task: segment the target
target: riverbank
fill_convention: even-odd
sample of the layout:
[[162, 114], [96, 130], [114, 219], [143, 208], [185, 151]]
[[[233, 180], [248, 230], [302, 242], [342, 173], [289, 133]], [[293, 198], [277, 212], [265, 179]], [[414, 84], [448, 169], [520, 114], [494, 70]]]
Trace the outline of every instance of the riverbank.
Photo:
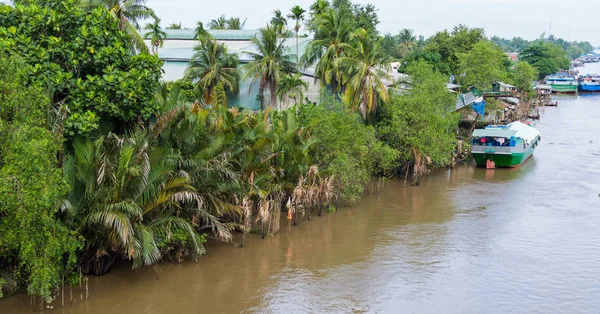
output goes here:
[[[381, 193], [366, 196], [354, 206], [319, 217], [289, 230], [284, 222], [280, 234], [261, 240], [259, 235], [249, 235], [244, 250], [228, 244], [207, 243], [207, 254], [196, 263], [189, 261], [179, 264], [160, 264], [156, 271], [151, 267], [133, 270], [121, 263], [104, 277], [90, 277], [89, 285], [91, 298], [60, 309], [64, 314], [122, 312], [163, 313], [167, 312], [194, 313], [200, 311], [213, 313], [267, 312], [395, 312], [399, 307], [408, 312], [431, 313], [461, 313], [466, 308], [482, 313], [531, 312], [568, 312], [593, 313], [600, 305], [600, 292], [597, 287], [600, 255], [599, 231], [600, 215], [597, 210], [600, 178], [600, 142], [588, 143], [596, 134], [600, 100], [598, 95], [573, 96], [552, 96], [560, 103], [559, 107], [547, 108], [536, 126], [545, 137], [531, 160], [518, 169], [498, 169], [491, 171], [464, 166], [423, 177], [420, 187], [404, 186], [402, 180], [387, 182]], [[2, 313], [21, 313], [30, 309], [26, 295], [0, 301]]]

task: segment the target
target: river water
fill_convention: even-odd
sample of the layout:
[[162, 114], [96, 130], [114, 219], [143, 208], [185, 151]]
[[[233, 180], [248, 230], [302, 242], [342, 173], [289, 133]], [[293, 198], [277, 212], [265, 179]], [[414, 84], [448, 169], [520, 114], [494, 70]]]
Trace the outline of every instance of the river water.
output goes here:
[[[560, 106], [546, 109], [535, 126], [542, 132], [542, 142], [531, 159], [520, 168], [488, 171], [467, 166], [436, 173], [424, 178], [420, 187], [404, 187], [402, 182], [388, 182], [381, 193], [364, 197], [358, 204], [289, 229], [285, 222], [279, 234], [262, 241], [259, 236], [250, 235], [245, 248], [215, 243], [207, 245], [208, 254], [196, 263], [168, 264], [133, 271], [126, 265], [118, 265], [106, 276], [89, 278], [90, 299], [81, 302], [79, 288], [74, 289], [77, 303], [53, 311], [63, 313], [435, 313], [599, 313], [600, 306], [600, 95], [554, 96]], [[31, 312], [26, 295], [0, 301], [0, 313]], [[582, 71], [600, 73], [600, 64], [588, 65]]]

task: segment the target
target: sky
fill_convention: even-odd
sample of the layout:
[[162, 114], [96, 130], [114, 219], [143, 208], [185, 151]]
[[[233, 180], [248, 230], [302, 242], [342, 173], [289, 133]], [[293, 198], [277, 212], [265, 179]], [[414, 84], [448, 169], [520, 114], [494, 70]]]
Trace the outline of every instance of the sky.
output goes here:
[[[428, 37], [443, 29], [452, 29], [454, 25], [463, 24], [473, 27], [483, 27], [489, 37], [495, 35], [506, 38], [521, 37], [531, 40], [537, 38], [544, 32], [549, 33], [551, 23], [552, 34], [568, 40], [589, 41], [595, 45], [600, 45], [600, 0], [365, 0], [354, 0], [353, 3], [372, 4], [376, 6], [380, 22], [378, 28], [381, 33], [397, 33], [404, 28], [413, 29], [416, 34]], [[154, 9], [162, 21], [163, 26], [173, 23], [182, 23], [184, 27], [193, 28], [197, 21], [207, 22], [223, 14], [228, 17], [235, 16], [247, 19], [246, 29], [254, 29], [264, 26], [270, 19], [274, 10], [279, 9], [286, 13], [293, 5], [299, 5], [307, 9], [314, 0], [147, 0], [147, 5]]]

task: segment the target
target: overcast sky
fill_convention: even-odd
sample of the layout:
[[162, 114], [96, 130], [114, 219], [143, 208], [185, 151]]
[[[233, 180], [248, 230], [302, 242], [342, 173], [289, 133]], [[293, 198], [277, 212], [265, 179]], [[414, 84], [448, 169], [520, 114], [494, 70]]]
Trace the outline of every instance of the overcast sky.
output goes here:
[[[544, 32], [548, 33], [552, 21], [552, 35], [571, 40], [587, 40], [596, 45], [600, 45], [600, 0], [353, 0], [354, 3], [373, 3], [377, 8], [380, 21], [379, 30], [383, 33], [391, 32], [396, 33], [403, 28], [414, 29], [416, 33], [427, 37], [440, 30], [449, 29], [460, 23], [473, 27], [484, 27], [488, 36], [496, 35], [509, 38], [520, 36], [530, 40], [538, 37]], [[314, 0], [148, 0], [147, 4], [156, 11], [164, 26], [174, 22], [182, 22], [184, 27], [192, 28], [198, 20], [206, 22], [223, 14], [227, 16], [237, 16], [248, 19], [246, 29], [253, 29], [263, 26], [269, 21], [274, 10], [279, 9], [285, 12], [295, 5], [302, 5], [306, 10]]]

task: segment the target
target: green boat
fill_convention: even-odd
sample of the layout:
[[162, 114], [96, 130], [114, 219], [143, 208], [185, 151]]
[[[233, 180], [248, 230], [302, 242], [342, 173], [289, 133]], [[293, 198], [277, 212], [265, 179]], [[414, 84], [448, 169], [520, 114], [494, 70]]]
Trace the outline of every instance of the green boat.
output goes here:
[[573, 76], [551, 76], [547, 78], [547, 84], [552, 88], [552, 92], [557, 93], [577, 93], [578, 87], [578, 83]]
[[490, 168], [497, 167], [518, 167], [531, 157], [540, 140], [540, 133], [534, 128], [526, 124], [519, 122], [514, 122], [510, 124], [501, 126], [489, 126], [484, 129], [476, 129], [473, 134], [472, 149], [472, 154], [478, 166]]

